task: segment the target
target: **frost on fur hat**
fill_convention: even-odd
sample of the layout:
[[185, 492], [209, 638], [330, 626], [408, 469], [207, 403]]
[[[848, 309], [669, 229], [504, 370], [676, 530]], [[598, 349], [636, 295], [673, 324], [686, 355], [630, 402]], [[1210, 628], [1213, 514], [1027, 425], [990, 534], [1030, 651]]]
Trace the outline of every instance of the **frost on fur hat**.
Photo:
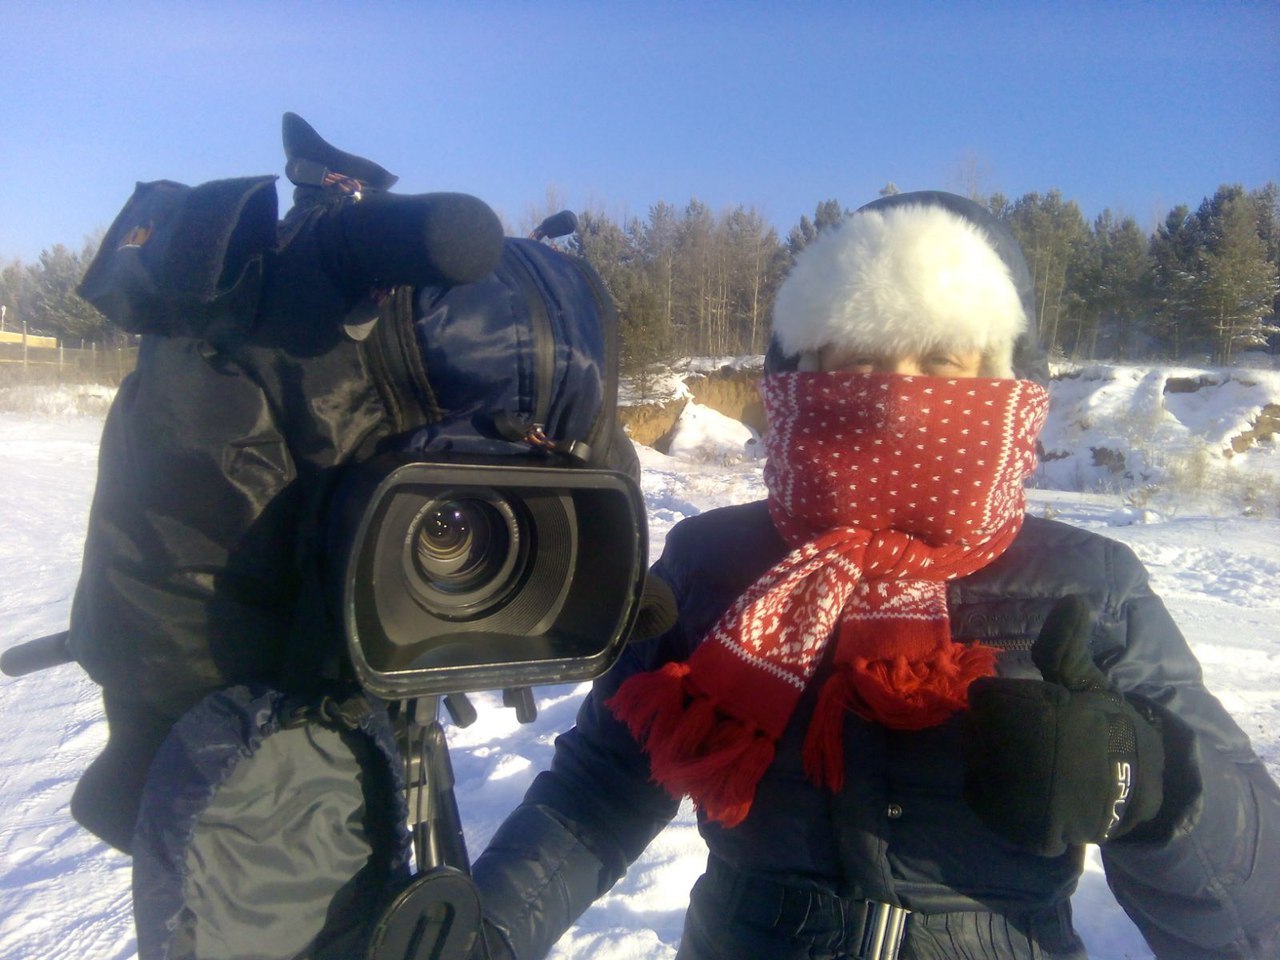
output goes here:
[[779, 346], [788, 354], [811, 354], [829, 345], [865, 351], [882, 357], [939, 348], [982, 353], [984, 376], [1013, 377], [1013, 343], [1027, 328], [1027, 316], [1008, 267], [981, 226], [943, 206], [911, 203], [856, 212], [805, 248], [779, 291], [774, 310], [773, 332]]

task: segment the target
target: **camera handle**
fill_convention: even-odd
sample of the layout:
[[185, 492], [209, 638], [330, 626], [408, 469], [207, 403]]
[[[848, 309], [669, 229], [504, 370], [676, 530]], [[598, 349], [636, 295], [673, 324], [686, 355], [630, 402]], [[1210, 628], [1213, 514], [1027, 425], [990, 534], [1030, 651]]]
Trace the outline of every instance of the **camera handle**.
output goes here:
[[0, 654], [0, 672], [11, 677], [19, 677], [56, 666], [74, 662], [68, 646], [69, 630], [31, 640], [14, 646]]

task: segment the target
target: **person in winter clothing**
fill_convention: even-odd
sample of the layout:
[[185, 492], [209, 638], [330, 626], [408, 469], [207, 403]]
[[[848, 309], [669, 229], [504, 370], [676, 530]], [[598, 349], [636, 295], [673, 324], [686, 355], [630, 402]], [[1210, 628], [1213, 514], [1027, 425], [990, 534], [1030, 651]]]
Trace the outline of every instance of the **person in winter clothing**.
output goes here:
[[1161, 959], [1277, 957], [1280, 945], [1280, 792], [1239, 728], [1203, 685], [1199, 666], [1132, 552], [1115, 541], [1025, 513], [1023, 488], [1047, 406], [1047, 368], [1028, 327], [1034, 299], [1025, 263], [1011, 235], [979, 205], [946, 193], [882, 197], [806, 247], [778, 294], [762, 392], [769, 417], [766, 501], [712, 510], [675, 526], [652, 573], [671, 583], [681, 612], [674, 628], [630, 647], [584, 700], [575, 727], [559, 738], [550, 770], [540, 774], [473, 867], [490, 927], [518, 960], [541, 957], [592, 902], [614, 884], [690, 795], [709, 851], [707, 871], [693, 887], [678, 956], [684, 960], [877, 957], [913, 958], [1085, 958], [1068, 902], [1082, 869], [1084, 844], [1098, 843], [1113, 892]]

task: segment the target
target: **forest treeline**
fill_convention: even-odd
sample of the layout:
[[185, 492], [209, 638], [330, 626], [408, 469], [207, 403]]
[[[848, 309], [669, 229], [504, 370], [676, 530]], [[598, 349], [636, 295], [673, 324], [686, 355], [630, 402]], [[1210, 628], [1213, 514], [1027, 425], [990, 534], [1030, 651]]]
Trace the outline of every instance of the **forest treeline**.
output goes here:
[[[1224, 185], [1195, 208], [1176, 206], [1150, 235], [1132, 218], [1105, 211], [1089, 224], [1076, 203], [1055, 190], [1010, 199], [998, 193], [979, 200], [1013, 231], [1025, 253], [1038, 296], [1034, 324], [1052, 357], [1077, 359], [1189, 361], [1231, 366], [1241, 352], [1280, 347], [1277, 312], [1280, 289], [1280, 204], [1275, 183], [1247, 192], [1239, 185]], [[776, 291], [798, 252], [825, 230], [833, 228], [850, 212], [834, 199], [819, 203], [812, 217], [805, 216], [781, 239], [753, 208], [740, 206], [717, 214], [695, 199], [680, 211], [665, 202], [652, 206], [647, 217], [617, 222], [597, 212], [583, 215], [571, 244], [598, 268], [620, 308], [626, 365], [633, 370], [666, 357], [761, 353], [767, 345], [768, 320]], [[881, 194], [897, 192], [891, 183]]]
[[[1150, 234], [1130, 216], [1115, 216], [1109, 209], [1088, 223], [1076, 203], [1055, 190], [1010, 199], [998, 193], [976, 198], [1011, 228], [1025, 252], [1037, 291], [1035, 325], [1051, 356], [1074, 359], [1181, 361], [1231, 366], [1244, 351], [1280, 349], [1277, 309], [1280, 290], [1280, 199], [1275, 182], [1249, 191], [1238, 185], [1224, 185], [1195, 208], [1176, 206]], [[694, 198], [681, 208], [662, 201], [651, 206], [646, 216], [616, 220], [597, 210], [580, 213], [577, 233], [560, 242], [594, 263], [619, 306], [625, 368], [634, 373], [652, 362], [675, 357], [763, 353], [775, 294], [796, 255], [822, 232], [833, 228], [850, 212], [833, 198], [820, 203], [783, 237], [754, 208], [743, 205], [717, 212]], [[0, 270], [0, 299], [7, 329], [52, 334], [67, 342], [109, 342], [118, 332], [73, 292], [95, 251], [99, 239], [91, 238], [77, 251], [60, 244], [42, 252], [36, 264], [13, 261]], [[881, 194], [897, 192], [890, 183]]]

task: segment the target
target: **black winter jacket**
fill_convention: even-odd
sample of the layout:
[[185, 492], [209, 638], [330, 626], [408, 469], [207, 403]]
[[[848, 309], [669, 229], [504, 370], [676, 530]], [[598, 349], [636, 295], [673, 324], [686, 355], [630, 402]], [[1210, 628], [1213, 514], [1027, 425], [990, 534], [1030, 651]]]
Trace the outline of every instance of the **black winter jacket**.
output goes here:
[[[1028, 650], [1056, 599], [1083, 593], [1100, 613], [1090, 641], [1094, 659], [1119, 689], [1156, 705], [1165, 718], [1166, 800], [1159, 816], [1101, 850], [1108, 878], [1117, 897], [1161, 960], [1275, 957], [1280, 949], [1280, 793], [1238, 726], [1202, 684], [1200, 667], [1131, 551], [1117, 542], [1052, 521], [1029, 516], [1013, 546], [986, 569], [948, 585], [953, 636], [998, 647], [1000, 675], [1038, 678]], [[714, 872], [767, 884], [898, 904], [911, 910], [902, 957], [932, 956], [928, 916], [957, 915], [976, 922], [947, 921], [953, 945], [938, 955], [1022, 957], [1032, 948], [980, 942], [992, 913], [1026, 932], [1026, 916], [1064, 916], [1082, 866], [1082, 847], [1045, 859], [1016, 849], [989, 831], [965, 805], [958, 719], [919, 733], [889, 730], [849, 715], [844, 735], [848, 762], [844, 790], [834, 795], [813, 785], [802, 772], [800, 754], [816, 681], [793, 717], [746, 820], [735, 829], [701, 821]], [[507, 933], [518, 960], [541, 957], [573, 921], [620, 876], [676, 812], [677, 802], [650, 780], [647, 757], [603, 704], [629, 675], [686, 659], [722, 611], [785, 552], [763, 502], [718, 509], [684, 521], [671, 531], [655, 572], [672, 584], [680, 606], [680, 623], [653, 641], [633, 645], [584, 700], [575, 727], [560, 738], [550, 770], [540, 775], [474, 868], [490, 918]], [[730, 918], [690, 915], [684, 937], [695, 924], [727, 937]], [[1043, 955], [1074, 956], [1068, 918], [1058, 944], [1038, 943]]]

